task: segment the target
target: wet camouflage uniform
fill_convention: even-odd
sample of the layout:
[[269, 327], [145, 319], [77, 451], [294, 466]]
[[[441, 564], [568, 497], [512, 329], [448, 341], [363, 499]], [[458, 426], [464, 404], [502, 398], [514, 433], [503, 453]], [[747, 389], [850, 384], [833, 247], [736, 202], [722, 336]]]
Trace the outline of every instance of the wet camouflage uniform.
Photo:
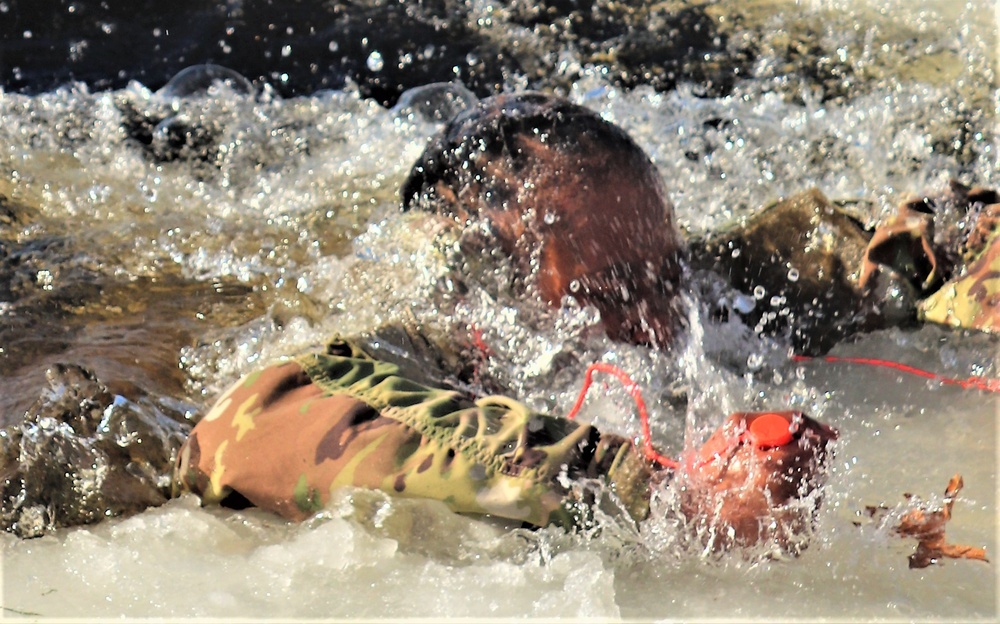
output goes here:
[[867, 287], [881, 270], [887, 268], [907, 278], [923, 298], [917, 306], [917, 315], [921, 320], [956, 327], [975, 329], [991, 333], [1000, 333], [1000, 198], [993, 190], [967, 188], [953, 181], [949, 192], [937, 199], [920, 198], [904, 202], [899, 208], [897, 214], [878, 227], [866, 251], [859, 280], [860, 287]]
[[240, 507], [254, 505], [297, 521], [324, 507], [333, 489], [347, 485], [379, 489], [394, 495], [441, 500], [456, 512], [493, 515], [541, 526], [552, 524], [571, 526], [585, 521], [589, 508], [581, 479], [600, 479], [609, 485], [634, 520], [647, 516], [651, 467], [630, 441], [566, 419], [536, 413], [507, 397], [491, 396], [473, 402], [454, 391], [427, 387], [400, 376], [398, 365], [374, 359], [350, 342], [333, 341], [325, 353], [308, 355], [252, 373], [229, 389], [196, 427], [181, 450], [175, 475], [175, 494], [187, 490], [200, 494], [204, 503]]

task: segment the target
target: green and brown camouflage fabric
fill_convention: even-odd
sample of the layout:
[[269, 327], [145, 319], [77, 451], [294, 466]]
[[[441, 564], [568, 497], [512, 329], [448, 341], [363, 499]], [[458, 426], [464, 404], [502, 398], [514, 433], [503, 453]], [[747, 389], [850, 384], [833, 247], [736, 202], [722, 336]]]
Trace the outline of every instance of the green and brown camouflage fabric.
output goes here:
[[992, 333], [1000, 333], [1000, 233], [997, 228], [1000, 223], [1000, 202], [983, 206], [972, 222], [973, 226], [963, 246], [963, 259], [965, 263], [963, 270], [921, 303], [918, 308], [918, 315], [924, 320], [956, 327], [973, 328]]
[[[940, 202], [925, 197], [901, 203], [897, 214], [878, 227], [869, 245], [862, 263], [859, 285], [865, 289], [878, 272], [887, 268], [907, 278], [918, 290], [923, 298], [916, 307], [919, 320], [992, 333], [1000, 333], [1000, 200], [996, 191], [978, 188], [969, 189], [953, 181], [950, 191]], [[952, 218], [934, 211], [939, 203], [954, 208]], [[942, 232], [934, 232], [938, 221], [943, 221]]]
[[457, 392], [423, 386], [400, 376], [397, 365], [375, 360], [349, 343], [334, 341], [325, 353], [308, 355], [252, 373], [230, 388], [196, 427], [179, 453], [174, 492], [193, 491], [201, 496], [204, 504], [253, 505], [299, 521], [324, 507], [334, 489], [343, 486], [373, 487], [394, 495], [441, 500], [456, 512], [494, 515], [540, 526], [555, 524], [570, 527], [587, 521], [589, 510], [586, 489], [579, 486], [587, 479], [603, 479], [635, 521], [647, 516], [652, 467], [627, 439], [599, 432], [591, 426], [535, 412], [507, 397], [489, 396], [473, 402]]

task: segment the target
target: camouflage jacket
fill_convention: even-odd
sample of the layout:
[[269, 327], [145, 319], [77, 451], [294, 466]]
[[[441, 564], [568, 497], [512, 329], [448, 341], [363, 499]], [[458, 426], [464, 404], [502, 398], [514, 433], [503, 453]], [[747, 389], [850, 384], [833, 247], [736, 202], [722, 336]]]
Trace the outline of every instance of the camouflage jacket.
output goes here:
[[456, 391], [428, 387], [401, 376], [399, 365], [377, 360], [352, 344], [335, 339], [324, 353], [308, 355], [252, 373], [229, 388], [192, 432], [179, 454], [174, 480], [174, 494], [193, 490], [205, 503], [241, 507], [253, 505], [298, 521], [324, 507], [335, 487], [354, 486], [379, 489], [393, 495], [441, 500], [456, 512], [494, 515], [536, 525], [580, 525], [589, 515], [587, 479], [603, 482], [635, 521], [647, 516], [652, 467], [628, 439], [603, 433], [588, 425], [534, 412], [512, 399], [493, 395], [472, 402]]
[[978, 188], [970, 189], [952, 181], [950, 190], [939, 199], [920, 198], [901, 203], [896, 215], [879, 226], [868, 246], [863, 260], [859, 281], [861, 288], [867, 288], [881, 270], [887, 269], [907, 279], [921, 298], [916, 313], [920, 320], [961, 328], [975, 329], [991, 333], [1000, 333], [1000, 229], [1000, 197], [995, 191]]
[[993, 203], [982, 207], [972, 219], [972, 227], [959, 250], [963, 263], [962, 270], [958, 272], [938, 290], [921, 302], [918, 312], [923, 320], [959, 327], [973, 328], [992, 333], [1000, 333], [1000, 232], [996, 229], [1000, 221], [1000, 203]]

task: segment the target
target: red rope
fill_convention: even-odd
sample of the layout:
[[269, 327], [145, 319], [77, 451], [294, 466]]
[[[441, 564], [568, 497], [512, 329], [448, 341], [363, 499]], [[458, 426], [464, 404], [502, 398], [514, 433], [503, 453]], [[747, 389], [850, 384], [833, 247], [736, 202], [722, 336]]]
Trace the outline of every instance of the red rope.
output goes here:
[[957, 385], [965, 389], [972, 388], [988, 392], [1000, 393], [1000, 379], [993, 379], [974, 376], [966, 378], [954, 378], [941, 375], [900, 363], [876, 358], [826, 356], [815, 358], [796, 354], [792, 359], [797, 362], [804, 362], [816, 359], [831, 363], [845, 363], [886, 368], [925, 378], [934, 380], [947, 385]]
[[597, 362], [588, 366], [585, 376], [584, 383], [576, 402], [566, 417], [571, 420], [575, 419], [584, 402], [587, 393], [592, 384], [594, 372], [603, 372], [614, 376], [623, 383], [624, 387], [635, 403], [639, 414], [642, 431], [642, 451], [645, 458], [662, 466], [675, 469], [679, 467], [678, 462], [659, 453], [652, 445], [648, 412], [639, 387], [625, 371], [612, 364]]
[[[639, 385], [622, 369], [612, 364], [599, 362], [589, 365], [586, 371], [583, 386], [574, 405], [565, 418], [572, 420], [577, 416], [592, 385], [594, 372], [601, 372], [612, 375], [622, 382], [626, 391], [634, 401], [639, 415], [641, 425], [642, 451], [646, 459], [668, 468], [676, 469], [680, 466], [679, 462], [661, 454], [652, 445], [648, 411], [642, 397]], [[973, 388], [988, 392], [1000, 393], [1000, 380], [973, 376], [963, 379], [944, 376], [904, 364], [875, 358], [830, 356], [814, 357], [794, 355], [792, 359], [797, 362], [806, 362], [818, 359], [830, 363], [844, 363], [885, 368], [933, 380], [949, 385], [956, 385], [966, 389]]]

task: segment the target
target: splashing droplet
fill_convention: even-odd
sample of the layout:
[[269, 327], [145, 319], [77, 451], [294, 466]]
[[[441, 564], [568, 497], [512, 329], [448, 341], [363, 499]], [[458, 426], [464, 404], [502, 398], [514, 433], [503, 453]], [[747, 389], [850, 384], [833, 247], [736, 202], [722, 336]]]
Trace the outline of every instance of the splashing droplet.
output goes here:
[[366, 61], [366, 65], [370, 71], [377, 72], [381, 71], [384, 66], [384, 61], [380, 52], [376, 50], [371, 53]]

